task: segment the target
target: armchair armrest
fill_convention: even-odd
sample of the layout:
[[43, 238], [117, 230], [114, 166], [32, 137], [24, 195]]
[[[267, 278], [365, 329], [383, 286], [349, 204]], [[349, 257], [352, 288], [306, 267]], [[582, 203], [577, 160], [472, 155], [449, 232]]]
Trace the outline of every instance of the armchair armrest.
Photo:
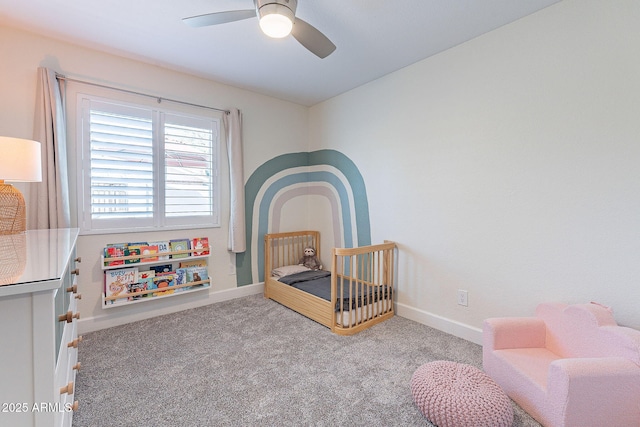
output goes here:
[[640, 367], [631, 361], [622, 357], [603, 357], [601, 358], [570, 358], [553, 361], [549, 367], [547, 383], [547, 396], [549, 406], [560, 405], [555, 412], [559, 418], [554, 425], [640, 425]]
[[483, 328], [483, 345], [489, 349], [494, 350], [517, 348], [544, 348], [546, 339], [546, 327], [544, 321], [536, 317], [520, 317], [518, 318], [491, 318], [484, 321]]

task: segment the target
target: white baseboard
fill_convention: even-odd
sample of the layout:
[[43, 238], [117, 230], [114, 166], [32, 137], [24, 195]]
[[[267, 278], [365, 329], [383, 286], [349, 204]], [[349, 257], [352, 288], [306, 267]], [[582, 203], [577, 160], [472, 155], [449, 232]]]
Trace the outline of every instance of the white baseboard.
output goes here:
[[[135, 304], [136, 311], [127, 310], [126, 305], [121, 308], [125, 310], [116, 311], [119, 307], [106, 310], [104, 314], [87, 318], [78, 319], [78, 328], [79, 334], [86, 333], [134, 322], [154, 317], [199, 307], [246, 296], [264, 293], [264, 283], [259, 283], [210, 293], [207, 298], [194, 300], [183, 303], [176, 304], [181, 298], [167, 298], [162, 301], [171, 301], [171, 304], [160, 307], [152, 302], [148, 304]], [[482, 341], [482, 330], [414, 307], [398, 303], [396, 307], [396, 314], [403, 317], [481, 345]]]
[[444, 317], [406, 305], [398, 303], [396, 306], [396, 313], [400, 316], [434, 328], [458, 337], [475, 343], [481, 345], [482, 343], [482, 330]]
[[[187, 299], [188, 295], [182, 296], [175, 298], [164, 298], [160, 301], [149, 301], [149, 303], [138, 304], [127, 306], [110, 308], [109, 310], [103, 310], [105, 314], [86, 318], [81, 317], [78, 321], [78, 330], [79, 334], [86, 333], [134, 322], [162, 315], [174, 313], [185, 310], [251, 295], [263, 293], [264, 287], [264, 283], [259, 283], [215, 292], [210, 292], [207, 298]], [[135, 310], [131, 310], [130, 307], [135, 307]]]

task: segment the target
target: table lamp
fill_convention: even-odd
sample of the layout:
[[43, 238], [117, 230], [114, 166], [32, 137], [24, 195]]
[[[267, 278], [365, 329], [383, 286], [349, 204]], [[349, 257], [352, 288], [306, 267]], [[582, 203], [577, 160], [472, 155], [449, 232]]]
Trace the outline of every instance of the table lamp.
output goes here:
[[40, 182], [42, 178], [41, 151], [39, 142], [24, 139], [0, 136], [0, 235], [8, 235], [21, 233], [26, 230], [26, 210], [24, 198], [19, 190], [3, 181], [30, 182]]

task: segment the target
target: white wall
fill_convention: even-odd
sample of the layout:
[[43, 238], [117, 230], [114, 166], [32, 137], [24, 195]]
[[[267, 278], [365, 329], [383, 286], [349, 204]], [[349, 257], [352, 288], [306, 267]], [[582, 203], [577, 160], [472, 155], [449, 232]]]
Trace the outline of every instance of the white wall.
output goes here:
[[[0, 135], [32, 138], [37, 67], [45, 66], [72, 77], [193, 103], [225, 108], [238, 107], [244, 114], [243, 130], [245, 146], [245, 173], [247, 177], [260, 165], [271, 158], [284, 153], [303, 151], [307, 148], [308, 108], [269, 97], [136, 61], [102, 53], [19, 30], [0, 26]], [[97, 329], [241, 295], [248, 292], [260, 292], [259, 286], [236, 289], [236, 277], [230, 273], [232, 259], [227, 249], [229, 192], [226, 146], [222, 138], [221, 145], [221, 228], [156, 233], [86, 236], [79, 237], [78, 251], [82, 258], [80, 281], [82, 299], [79, 303], [81, 332]], [[213, 247], [210, 265], [212, 284], [209, 294], [202, 292], [106, 310], [101, 309], [102, 273], [99, 260], [102, 249], [108, 242], [119, 242], [168, 239], [186, 236], [208, 236]], [[76, 129], [73, 115], [76, 91], [95, 93], [98, 89], [71, 83], [67, 90], [70, 114], [68, 121], [70, 168], [69, 174], [72, 193], [75, 197], [76, 158]], [[75, 219], [75, 198], [73, 200], [74, 208], [72, 212]]]
[[[310, 150], [332, 148], [343, 152], [359, 166], [368, 188], [373, 242], [389, 239], [399, 242], [399, 313], [478, 342], [483, 319], [496, 316], [531, 315], [540, 301], [575, 303], [595, 301], [612, 306], [619, 323], [640, 329], [640, 118], [640, 1], [566, 0], [544, 10], [311, 108], [310, 121]], [[457, 289], [469, 290], [469, 307], [456, 304]]]

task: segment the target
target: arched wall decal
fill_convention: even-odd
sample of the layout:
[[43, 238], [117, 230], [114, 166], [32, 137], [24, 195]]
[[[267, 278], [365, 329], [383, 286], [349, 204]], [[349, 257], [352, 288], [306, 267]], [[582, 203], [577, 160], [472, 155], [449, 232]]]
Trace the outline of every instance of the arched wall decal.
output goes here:
[[[251, 243], [256, 236], [260, 242], [269, 229], [269, 213], [275, 197], [285, 188], [306, 183], [310, 184], [321, 182], [335, 189], [339, 199], [344, 243], [347, 247], [353, 245], [353, 226], [355, 226], [358, 246], [369, 245], [371, 240], [368, 203], [364, 181], [359, 171], [353, 162], [343, 154], [334, 150], [321, 150], [312, 152], [290, 153], [275, 157], [257, 168], [247, 181], [245, 188], [245, 211], [247, 252], [236, 254], [236, 263], [237, 285], [241, 286], [263, 281], [263, 245], [258, 243], [255, 254]], [[321, 169], [323, 165], [338, 170], [345, 178], [351, 191], [347, 191], [343, 182], [336, 174], [328, 170], [324, 171], [299, 172], [301, 167], [316, 167]], [[258, 265], [258, 280], [254, 279], [252, 271], [254, 262]], [[268, 184], [269, 179], [280, 174], [284, 176]], [[351, 220], [351, 206], [353, 206], [355, 224]], [[257, 224], [257, 230], [253, 230], [254, 220]], [[254, 210], [257, 203], [258, 211]], [[290, 168], [292, 173], [286, 173]], [[352, 201], [348, 195], [352, 194]], [[252, 261], [255, 255], [256, 260]]]
[[[322, 172], [308, 172], [289, 175], [279, 179], [267, 188], [260, 203], [257, 236], [263, 236], [269, 232], [268, 223], [269, 225], [269, 208], [275, 196], [280, 189], [300, 183], [327, 182], [337, 190], [339, 197], [341, 209], [341, 218], [343, 222], [344, 236], [344, 245], [347, 247], [353, 247], [353, 234], [350, 214], [349, 201], [347, 191], [343, 183], [337, 178], [335, 174], [320, 171]], [[264, 246], [258, 243], [257, 250], [257, 258], [259, 277], [259, 281], [263, 281], [264, 269]]]
[[341, 242], [341, 228], [339, 204], [337, 199], [331, 190], [325, 186], [315, 185], [316, 186], [294, 188], [288, 190], [275, 198], [271, 207], [272, 214], [270, 215], [271, 223], [269, 233], [276, 233], [280, 232], [280, 221], [281, 213], [286, 202], [302, 196], [316, 195], [325, 197], [329, 202], [331, 209], [331, 221], [334, 225], [338, 224], [340, 227], [334, 227], [334, 235], [333, 237], [335, 242]]
[[[295, 187], [291, 189], [280, 191], [273, 201], [270, 207], [269, 220], [269, 233], [276, 233], [280, 232], [280, 228], [281, 216], [283, 208], [286, 203], [299, 197], [310, 196], [321, 196], [327, 200], [331, 209], [330, 220], [332, 228], [332, 238], [336, 246], [343, 247], [348, 246], [344, 243], [343, 222], [341, 219], [342, 210], [340, 201], [336, 191], [332, 187], [328, 186], [323, 183], [317, 183], [302, 187]], [[258, 256], [257, 265], [255, 261], [252, 267], [253, 273], [253, 277], [258, 277], [260, 281], [264, 281], [264, 252], [262, 256]], [[320, 260], [329, 259], [330, 252], [320, 253]], [[322, 240], [326, 246], [326, 236]], [[329, 268], [327, 264], [324, 268]], [[313, 226], [308, 229], [314, 229]]]

